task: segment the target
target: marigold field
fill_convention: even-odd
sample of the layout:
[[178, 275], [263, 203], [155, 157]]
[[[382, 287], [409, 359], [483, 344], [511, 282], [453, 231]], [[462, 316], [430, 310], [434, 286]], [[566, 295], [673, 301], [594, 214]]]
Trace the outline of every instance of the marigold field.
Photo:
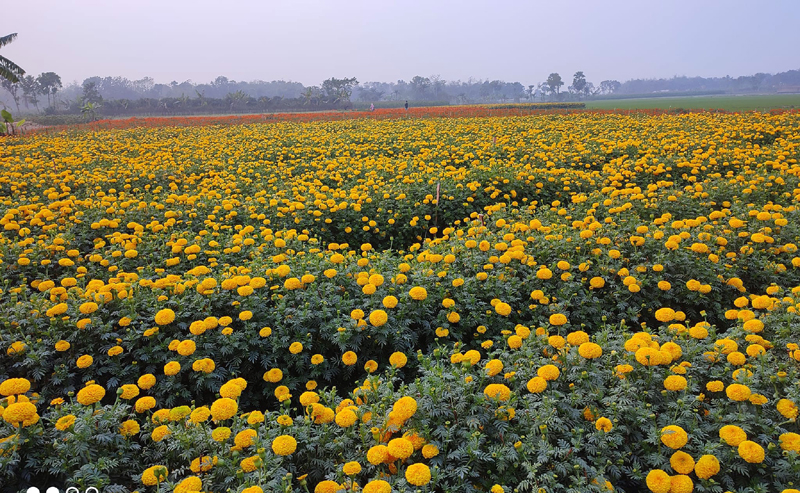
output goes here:
[[153, 126], [34, 134], [0, 141], [0, 405], [0, 484], [7, 492], [49, 486], [96, 487], [105, 492], [473, 492], [797, 492], [800, 487], [800, 252], [800, 113], [664, 114], [560, 113], [530, 115], [267, 122], [242, 125]]

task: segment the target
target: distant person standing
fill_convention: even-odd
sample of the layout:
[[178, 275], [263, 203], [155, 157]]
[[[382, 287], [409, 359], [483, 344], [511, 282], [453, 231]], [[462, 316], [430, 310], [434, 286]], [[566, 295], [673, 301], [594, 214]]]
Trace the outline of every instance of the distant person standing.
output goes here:
[[409, 104], [408, 106], [408, 102], [406, 99], [404, 106], [406, 111], [408, 110]]
[[374, 112], [375, 109], [374, 104], [375, 103], [371, 103], [370, 107], [370, 111], [373, 112]]

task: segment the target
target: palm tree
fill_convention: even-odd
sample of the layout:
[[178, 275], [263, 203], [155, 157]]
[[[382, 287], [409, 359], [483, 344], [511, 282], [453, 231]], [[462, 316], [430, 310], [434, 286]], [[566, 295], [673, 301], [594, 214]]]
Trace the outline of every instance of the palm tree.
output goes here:
[[[10, 60], [0, 55], [0, 78], [6, 79], [14, 83], [19, 82], [19, 79], [26, 73], [23, 69]], [[0, 37], [0, 48], [12, 42], [16, 37], [18, 33], [12, 33], [12, 34]]]

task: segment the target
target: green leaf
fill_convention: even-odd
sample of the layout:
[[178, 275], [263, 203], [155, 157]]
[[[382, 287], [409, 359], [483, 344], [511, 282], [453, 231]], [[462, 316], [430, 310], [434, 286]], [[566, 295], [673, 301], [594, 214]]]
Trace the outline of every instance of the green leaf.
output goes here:
[[13, 117], [10, 112], [6, 111], [8, 110], [2, 109], [4, 110], [0, 110], [0, 114], [6, 122], [11, 123], [13, 123]]

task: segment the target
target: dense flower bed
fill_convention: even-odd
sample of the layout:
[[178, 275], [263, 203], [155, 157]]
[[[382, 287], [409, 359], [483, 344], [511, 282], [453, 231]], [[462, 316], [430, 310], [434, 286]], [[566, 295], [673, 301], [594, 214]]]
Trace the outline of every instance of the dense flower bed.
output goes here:
[[1, 146], [0, 327], [0, 481], [15, 490], [33, 485], [94, 486], [110, 491], [341, 491], [672, 491], [796, 491], [800, 474], [799, 380], [800, 234], [800, 117], [794, 113], [657, 115], [580, 113], [519, 117], [406, 119], [121, 129], [28, 136]]

